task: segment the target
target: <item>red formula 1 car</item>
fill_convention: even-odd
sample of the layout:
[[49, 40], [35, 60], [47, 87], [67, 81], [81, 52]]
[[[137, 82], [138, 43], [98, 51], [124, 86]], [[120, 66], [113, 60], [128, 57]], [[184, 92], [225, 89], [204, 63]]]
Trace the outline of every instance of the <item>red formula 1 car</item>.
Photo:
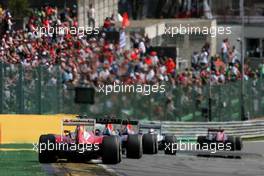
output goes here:
[[[39, 163], [50, 163], [55, 162], [59, 159], [63, 159], [72, 160], [72, 159], [85, 160], [97, 159], [101, 158], [103, 163], [108, 164], [116, 164], [121, 162], [121, 155], [122, 153], [120, 137], [117, 135], [105, 135], [96, 133], [95, 129], [96, 119], [63, 119], [62, 122], [62, 133], [58, 135], [50, 134], [45, 135], [41, 135], [39, 139]], [[64, 126], [76, 126], [74, 133], [68, 130], [64, 130]]]
[[224, 129], [218, 128], [209, 128], [207, 131], [207, 135], [205, 136], [198, 136], [197, 140], [197, 144], [199, 144], [199, 148], [202, 148], [211, 144], [216, 144], [216, 146], [213, 146], [218, 150], [229, 150], [233, 151], [235, 150], [239, 151], [242, 150], [243, 146], [243, 144], [242, 140], [240, 136], [236, 136], [228, 135], [226, 134]]

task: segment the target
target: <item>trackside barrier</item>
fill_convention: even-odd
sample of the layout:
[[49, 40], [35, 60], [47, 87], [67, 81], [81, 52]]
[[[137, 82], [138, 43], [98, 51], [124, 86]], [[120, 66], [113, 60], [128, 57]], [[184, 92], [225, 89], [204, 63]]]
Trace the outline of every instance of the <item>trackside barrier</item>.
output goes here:
[[150, 123], [158, 124], [162, 123], [162, 129], [163, 133], [170, 133], [174, 134], [179, 137], [183, 138], [184, 137], [188, 137], [191, 139], [196, 139], [197, 136], [206, 134], [208, 128], [217, 128], [222, 127], [220, 128], [225, 129], [226, 133], [230, 135], [240, 136], [243, 138], [249, 138], [260, 137], [264, 136], [264, 120], [259, 120], [255, 121], [248, 121], [240, 122], [242, 121], [228, 122], [185, 122], [165, 121], [161, 122], [157, 121], [154, 121]]
[[1, 127], [0, 131], [1, 139], [0, 144], [13, 143], [33, 143], [38, 142], [40, 134], [60, 134], [61, 132], [61, 120], [64, 118], [73, 118], [76, 116], [74, 115], [20, 115], [14, 115], [8, 114], [6, 115], [0, 115], [0, 123]]
[[2, 139], [1, 136], [2, 138], [1, 134], [2, 135], [1, 131], [2, 133], [1, 128], [1, 122], [0, 124], [0, 145], [1, 143]]
[[[57, 115], [14, 115], [9, 114], [5, 115], [0, 115], [0, 144], [9, 143], [28, 143], [37, 142], [41, 134], [61, 134], [61, 120], [64, 118], [73, 118], [77, 116], [73, 115], [65, 115], [61, 114]], [[244, 138], [260, 137], [264, 135], [264, 120], [258, 120], [254, 121], [246, 121], [242, 122], [236, 121], [232, 122], [187, 122], [165, 121], [150, 121], [150, 122], [154, 124], [158, 124], [162, 123], [162, 133], [172, 133], [176, 135], [178, 139], [187, 140], [196, 140], [198, 135], [205, 135], [208, 128], [218, 128], [220, 127], [226, 130], [227, 134], [232, 135], [238, 135]], [[149, 123], [149, 121], [143, 121], [141, 123]]]

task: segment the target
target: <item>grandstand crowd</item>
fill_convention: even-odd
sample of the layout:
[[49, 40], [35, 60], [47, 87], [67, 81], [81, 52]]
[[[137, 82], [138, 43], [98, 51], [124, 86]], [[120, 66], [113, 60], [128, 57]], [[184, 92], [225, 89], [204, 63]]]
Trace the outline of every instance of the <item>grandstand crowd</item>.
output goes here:
[[199, 18], [204, 17], [210, 19], [212, 18], [211, 8], [210, 7], [207, 0], [120, 0], [118, 6], [119, 4], [119, 11], [121, 14], [125, 12], [127, 12], [133, 19], [156, 18]]
[[[70, 32], [47, 34], [39, 36], [36, 32], [37, 27], [63, 27], [65, 28], [78, 27], [77, 14], [73, 9], [67, 8], [61, 11], [54, 7], [46, 6], [42, 8], [33, 10], [26, 25], [25, 29], [15, 30], [12, 29], [12, 15], [8, 10], [1, 9], [0, 13], [3, 31], [0, 46], [0, 61], [7, 64], [22, 64], [27, 69], [35, 68], [41, 65], [50, 71], [59, 66], [62, 74], [62, 79], [63, 83], [76, 85], [81, 84], [87, 84], [97, 86], [100, 84], [112, 84], [113, 82], [127, 84], [144, 84], [169, 83], [175, 86], [179, 85], [186, 86], [207, 84], [210, 79], [213, 84], [222, 84], [229, 81], [241, 80], [240, 56], [236, 48], [231, 46], [231, 42], [226, 39], [223, 41], [219, 55], [210, 58], [210, 44], [206, 43], [200, 50], [193, 53], [192, 58], [192, 67], [181, 72], [177, 71], [176, 58], [160, 58], [157, 52], [153, 51], [149, 51], [149, 40], [147, 36], [138, 36], [132, 40], [133, 46], [128, 50], [120, 46], [120, 42], [111, 42], [106, 39], [106, 32], [110, 30], [123, 31], [123, 28], [119, 29], [115, 26], [116, 20], [114, 16], [106, 18], [104, 24], [100, 29], [101, 34], [96, 36], [72, 34]], [[264, 75], [264, 65], [262, 64], [259, 70], [251, 70], [246, 64], [245, 69], [245, 79], [254, 78]]]

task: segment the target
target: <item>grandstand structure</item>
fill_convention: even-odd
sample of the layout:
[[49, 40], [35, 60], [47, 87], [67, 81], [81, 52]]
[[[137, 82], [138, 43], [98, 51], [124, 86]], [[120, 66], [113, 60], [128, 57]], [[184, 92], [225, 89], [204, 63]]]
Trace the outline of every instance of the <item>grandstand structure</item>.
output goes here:
[[210, 52], [211, 56], [216, 55], [217, 47], [217, 37], [213, 37], [212, 35], [208, 34], [197, 33], [187, 34], [178, 34], [173, 36], [166, 33], [166, 28], [176, 28], [180, 29], [180, 26], [186, 26], [184, 27], [190, 26], [201, 29], [205, 27], [209, 29], [212, 28], [217, 28], [216, 20], [204, 19], [146, 19], [142, 20], [132, 21], [131, 20], [129, 28], [126, 29], [128, 38], [135, 33], [137, 33], [143, 36], [147, 35], [151, 40], [151, 46], [170, 47], [175, 47], [175, 51], [177, 56], [176, 60], [178, 69], [182, 70], [191, 66], [191, 60], [190, 60], [192, 52], [195, 51], [199, 52], [201, 48], [206, 42], [210, 43]]
[[89, 5], [92, 4], [95, 10], [95, 26], [101, 26], [103, 23], [105, 18], [108, 17], [109, 17], [114, 14], [117, 15], [118, 11], [118, 0], [77, 0], [78, 8], [78, 21], [80, 26], [88, 26], [88, 19], [87, 14], [89, 9]]
[[[264, 2], [261, 0], [244, 0], [244, 5], [242, 0], [225, 0], [221, 1], [213, 1], [212, 8], [213, 14], [219, 26], [232, 26], [232, 35], [228, 36], [224, 35], [218, 36], [218, 40], [217, 45], [220, 46], [223, 39], [229, 36], [229, 39], [234, 41], [241, 36], [243, 31], [244, 38], [243, 40], [245, 44], [244, 51], [243, 51], [247, 61], [252, 64], [253, 67], [256, 67], [263, 60], [264, 56], [264, 32], [263, 34], [264, 26]], [[240, 48], [238, 41], [236, 44], [235, 42], [236, 48]], [[241, 23], [243, 17], [244, 23], [244, 27]]]

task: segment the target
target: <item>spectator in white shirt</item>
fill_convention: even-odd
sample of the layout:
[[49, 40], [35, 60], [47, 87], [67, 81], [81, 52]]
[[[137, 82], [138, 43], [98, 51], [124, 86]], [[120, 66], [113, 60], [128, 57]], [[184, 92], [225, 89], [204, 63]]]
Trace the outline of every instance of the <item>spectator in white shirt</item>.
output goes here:
[[208, 54], [206, 50], [205, 52], [204, 48], [200, 56], [199, 64], [203, 67], [207, 65], [208, 63]]
[[88, 25], [93, 28], [95, 28], [95, 10], [92, 4], [89, 5], [88, 14]]
[[228, 47], [229, 49], [228, 44], [228, 39], [224, 39], [221, 46], [221, 52], [222, 58], [224, 63], [227, 64], [228, 60]]

